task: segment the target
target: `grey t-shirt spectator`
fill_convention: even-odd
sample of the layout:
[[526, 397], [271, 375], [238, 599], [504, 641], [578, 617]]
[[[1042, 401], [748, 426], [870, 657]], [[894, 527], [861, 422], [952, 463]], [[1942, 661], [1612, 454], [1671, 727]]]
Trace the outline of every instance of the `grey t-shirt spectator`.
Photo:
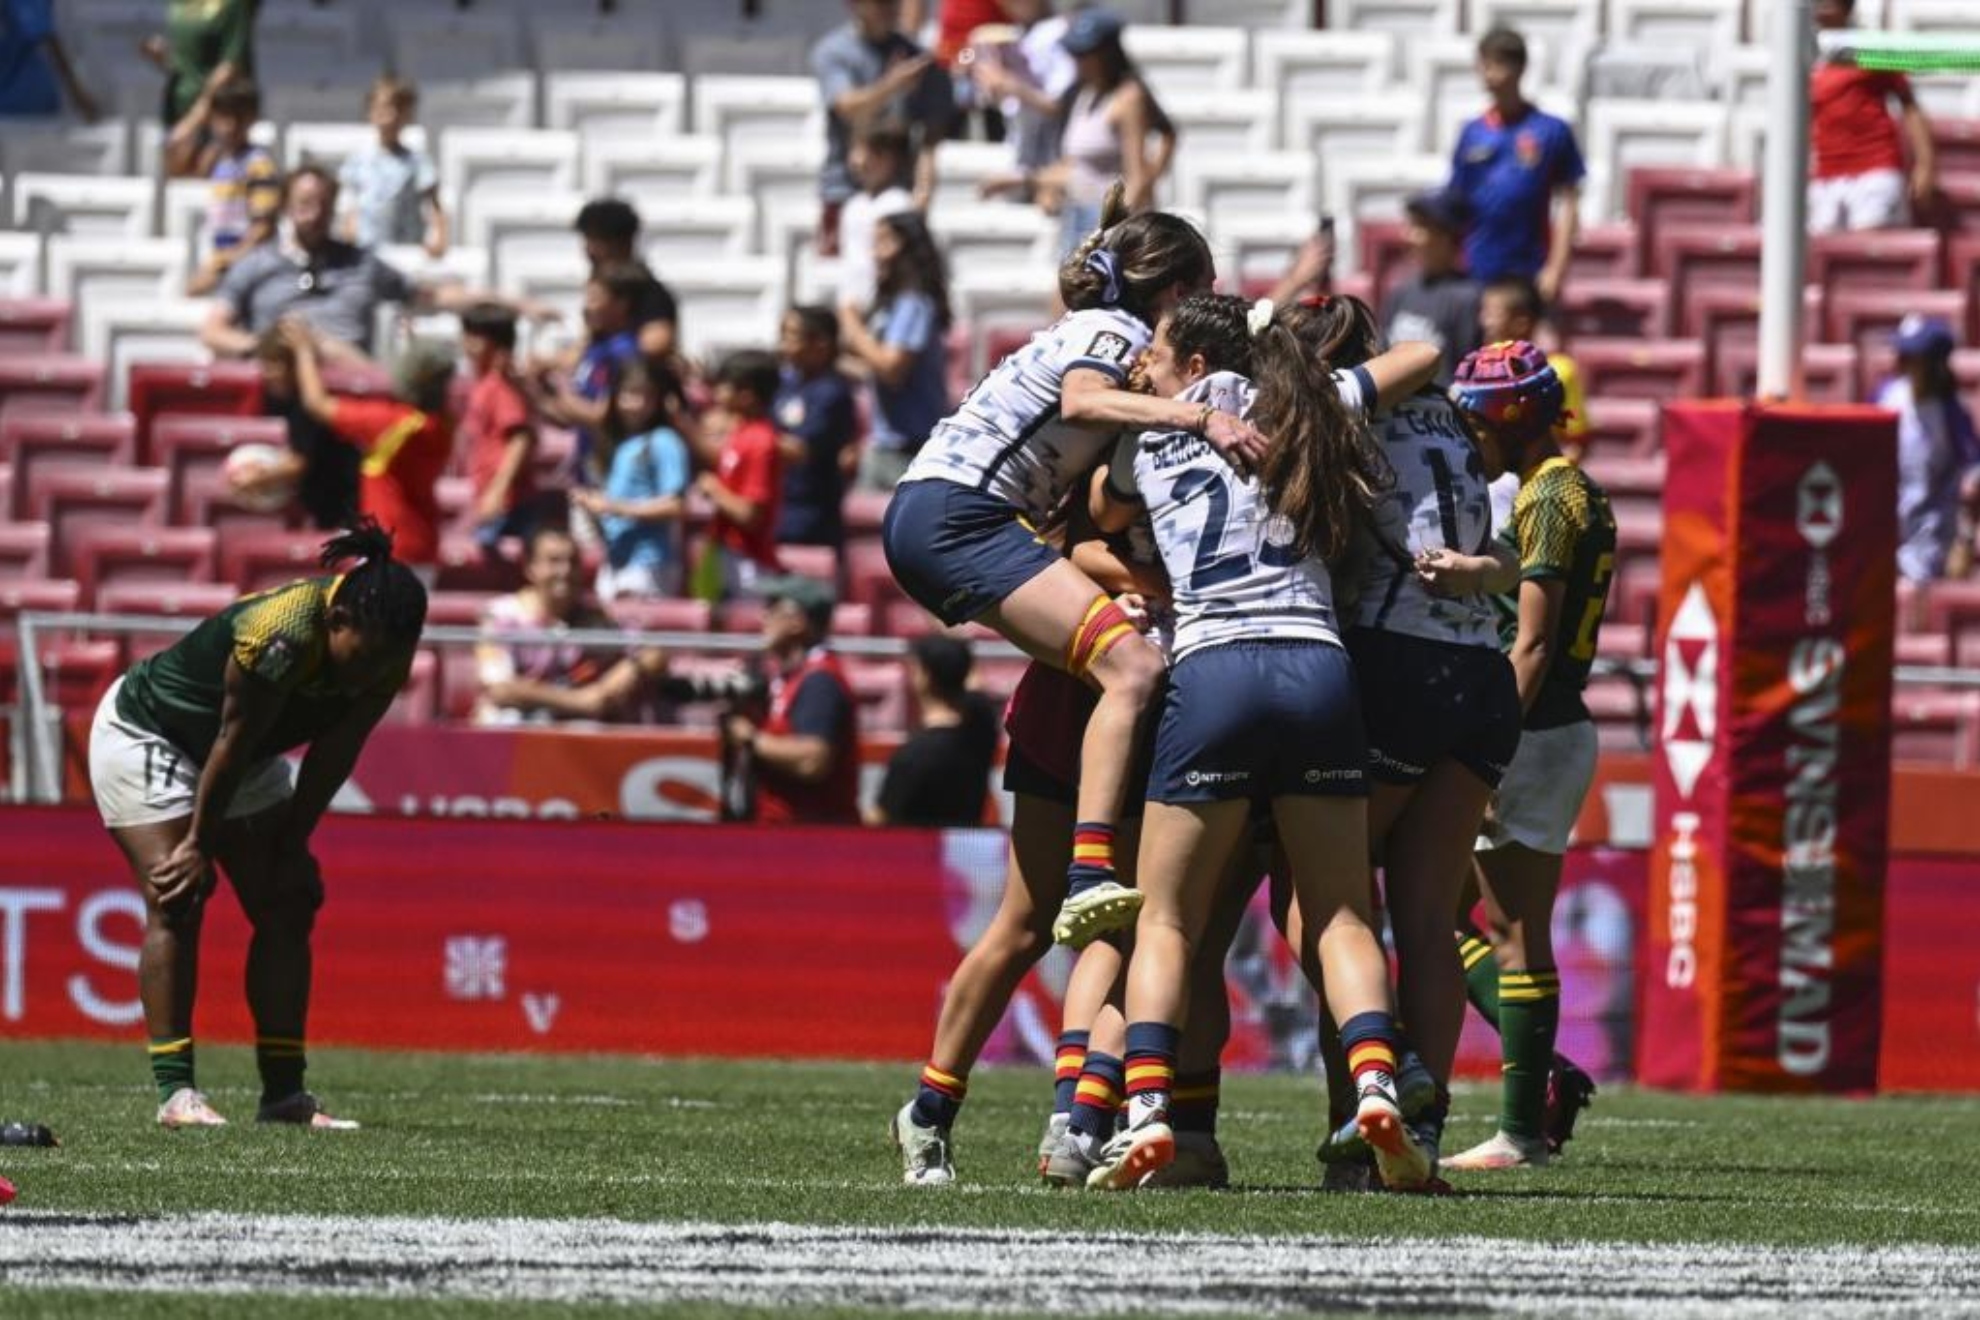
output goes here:
[[1466, 355], [1480, 347], [1482, 335], [1479, 323], [1480, 285], [1461, 274], [1431, 276], [1416, 274], [1394, 289], [1384, 309], [1384, 335], [1390, 344], [1407, 341], [1432, 342], [1441, 353], [1436, 383], [1442, 387], [1451, 383], [1457, 365]]
[[[821, 198], [830, 203], [843, 202], [858, 190], [846, 167], [852, 125], [830, 108], [842, 95], [876, 82], [893, 63], [923, 55], [922, 48], [905, 36], [894, 32], [878, 44], [867, 42], [854, 24], [848, 24], [825, 35], [813, 46], [811, 61], [827, 112], [827, 158], [821, 174]], [[917, 147], [931, 136], [937, 141], [945, 135], [954, 110], [954, 91], [948, 76], [939, 66], [931, 66], [920, 80], [886, 106], [876, 118], [896, 119], [907, 125]]]
[[907, 350], [914, 356], [905, 379], [895, 388], [875, 382], [870, 439], [875, 448], [911, 455], [918, 452], [936, 424], [951, 410], [947, 387], [947, 346], [933, 299], [923, 292], [902, 293], [872, 313], [868, 325], [883, 345]]
[[239, 327], [258, 336], [274, 326], [285, 314], [298, 314], [317, 332], [371, 351], [376, 308], [383, 302], [408, 302], [415, 289], [406, 277], [370, 253], [333, 239], [310, 257], [285, 243], [263, 243], [231, 266], [215, 295], [229, 305]]

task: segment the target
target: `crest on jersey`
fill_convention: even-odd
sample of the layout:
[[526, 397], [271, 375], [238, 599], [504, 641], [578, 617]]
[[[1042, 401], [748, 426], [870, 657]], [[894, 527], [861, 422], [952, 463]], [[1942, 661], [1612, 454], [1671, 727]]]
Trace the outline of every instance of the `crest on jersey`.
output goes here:
[[271, 682], [280, 683], [290, 677], [300, 660], [299, 649], [291, 639], [279, 635], [270, 638], [262, 644], [256, 657], [253, 672], [259, 677]]
[[1126, 336], [1113, 332], [1102, 332], [1095, 337], [1084, 356], [1092, 360], [1105, 362], [1124, 367], [1133, 353], [1133, 348]]
[[1522, 131], [1515, 136], [1515, 153], [1522, 167], [1531, 170], [1539, 164], [1542, 154], [1542, 147], [1538, 136], [1530, 131]]

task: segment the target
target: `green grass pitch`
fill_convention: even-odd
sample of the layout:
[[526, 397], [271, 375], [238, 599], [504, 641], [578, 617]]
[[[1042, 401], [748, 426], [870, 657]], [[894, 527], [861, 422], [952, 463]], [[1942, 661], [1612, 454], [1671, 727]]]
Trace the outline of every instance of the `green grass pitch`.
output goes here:
[[[1544, 1171], [1462, 1176], [1452, 1198], [1319, 1194], [1312, 1151], [1322, 1124], [1316, 1083], [1285, 1077], [1228, 1077], [1221, 1124], [1234, 1190], [1101, 1196], [1039, 1188], [1032, 1159], [1050, 1082], [1041, 1070], [979, 1070], [957, 1135], [959, 1188], [904, 1188], [884, 1128], [913, 1085], [913, 1067], [316, 1052], [311, 1080], [335, 1110], [366, 1122], [355, 1135], [255, 1128], [251, 1061], [244, 1050], [201, 1048], [201, 1082], [235, 1124], [222, 1132], [158, 1132], [140, 1048], [14, 1042], [0, 1045], [0, 1117], [45, 1121], [64, 1139], [62, 1150], [0, 1150], [0, 1173], [18, 1184], [21, 1199], [0, 1212], [0, 1316], [242, 1316], [267, 1314], [270, 1292], [293, 1294], [278, 1315], [409, 1315], [720, 1314], [730, 1302], [795, 1315], [985, 1308], [1012, 1314], [1181, 1308], [1203, 1313], [1351, 1313], [1379, 1302], [1421, 1313], [1714, 1314], [1718, 1303], [1763, 1305], [1791, 1288], [1803, 1314], [1980, 1313], [1980, 1099], [1790, 1100], [1679, 1097], [1607, 1088], [1563, 1161]], [[1456, 1149], [1489, 1133], [1495, 1095], [1461, 1088], [1447, 1145]], [[1116, 1289], [1077, 1290], [1080, 1256], [1142, 1260]], [[1470, 1272], [1497, 1259], [1512, 1277], [1482, 1291], [1436, 1283], [1440, 1260]]]

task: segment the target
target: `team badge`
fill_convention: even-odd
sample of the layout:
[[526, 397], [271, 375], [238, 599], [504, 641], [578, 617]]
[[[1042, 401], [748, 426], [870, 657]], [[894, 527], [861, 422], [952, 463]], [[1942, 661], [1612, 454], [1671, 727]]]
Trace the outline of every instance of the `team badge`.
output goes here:
[[1530, 131], [1523, 131], [1515, 136], [1515, 152], [1522, 167], [1531, 170], [1539, 165], [1542, 154], [1542, 146], [1537, 136]]
[[1093, 360], [1106, 362], [1119, 366], [1125, 366], [1133, 353], [1132, 346], [1127, 338], [1115, 332], [1103, 332], [1095, 337], [1084, 356]]
[[787, 400], [779, 413], [779, 421], [787, 429], [794, 430], [803, 425], [806, 411], [804, 402], [801, 397], [794, 396]]
[[261, 646], [252, 671], [258, 676], [269, 681], [279, 683], [291, 676], [301, 658], [293, 641], [284, 636], [274, 636]]

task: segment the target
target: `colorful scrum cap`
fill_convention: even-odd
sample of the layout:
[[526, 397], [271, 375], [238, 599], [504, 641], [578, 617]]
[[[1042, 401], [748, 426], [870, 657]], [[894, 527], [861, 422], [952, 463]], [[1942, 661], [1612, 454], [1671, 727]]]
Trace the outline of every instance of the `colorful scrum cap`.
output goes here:
[[1510, 340], [1490, 344], [1467, 355], [1459, 365], [1448, 395], [1455, 406], [1500, 433], [1517, 439], [1533, 439], [1543, 435], [1563, 418], [1566, 397], [1562, 382], [1540, 349], [1528, 341]]

